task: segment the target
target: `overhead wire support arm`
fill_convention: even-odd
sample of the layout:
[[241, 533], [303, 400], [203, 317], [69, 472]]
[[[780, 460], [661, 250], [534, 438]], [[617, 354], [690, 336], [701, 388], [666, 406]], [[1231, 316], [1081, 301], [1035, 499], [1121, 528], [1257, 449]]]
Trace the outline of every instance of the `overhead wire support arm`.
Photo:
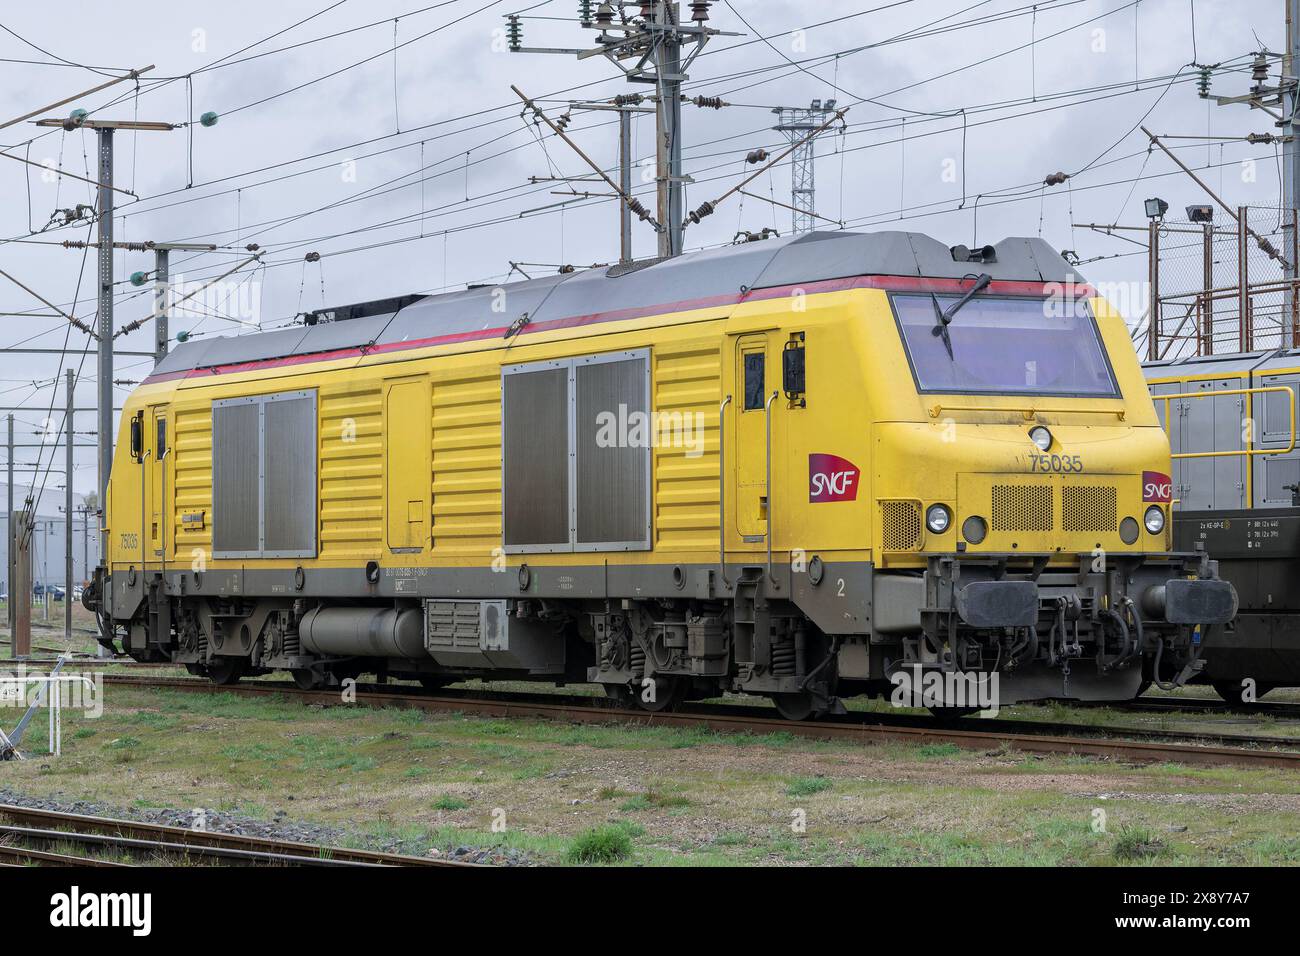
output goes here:
[[12, 282], [56, 312], [74, 326], [94, 339], [100, 338], [95, 331], [85, 323], [64, 311], [44, 297], [4, 270], [0, 269], [0, 275]]
[[707, 201], [688, 215], [684, 225], [697, 224], [704, 218], [712, 214], [720, 204], [732, 195], [743, 191], [745, 186], [774, 167], [800, 147], [804, 145], [838, 121], [842, 121], [851, 107], [846, 107], [836, 110], [822, 125], [809, 132], [807, 136], [796, 142], [765, 165], [761, 167], [713, 201]]
[[[178, 305], [199, 294], [216, 283], [221, 281], [253, 262], [260, 261], [262, 253], [259, 251], [222, 274], [212, 279], [170, 304], [172, 306]], [[114, 333], [114, 339], [140, 328], [149, 318], [154, 318], [155, 314], [143, 318], [134, 320], [124, 325]]]
[[[1141, 131], [1149, 137], [1151, 144], [1159, 148], [1183, 171], [1195, 182], [1222, 208], [1236, 221], [1240, 221], [1239, 212], [1231, 207], [1166, 146], [1161, 141], [1161, 137], [1153, 133], [1144, 126], [1140, 126]], [[1295, 264], [1289, 262], [1266, 237], [1262, 236], [1246, 223], [1241, 223], [1245, 230], [1257, 243], [1259, 248], [1271, 258], [1282, 264], [1284, 268], [1293, 269]]]
[[[71, 173], [61, 169], [52, 170], [56, 175], [65, 177], [90, 184], [99, 188], [106, 188], [139, 199], [138, 195], [132, 191]], [[6, 158], [29, 165], [44, 169], [48, 168], [43, 164], [0, 150], [0, 157]]]
[[812, 211], [801, 209], [790, 204], [784, 203], [766, 196], [740, 189], [739, 194], [759, 201], [766, 202], [778, 207], [797, 213], [801, 213], [843, 228], [845, 223], [841, 220], [835, 220]]
[[156, 67], [152, 64], [143, 68], [132, 70], [124, 75], [55, 102], [13, 119], [0, 123], [0, 130], [28, 120], [33, 117], [108, 88], [126, 80], [137, 79], [143, 74], [152, 70]]
[[546, 123], [557, 136], [573, 149], [594, 172], [601, 178], [629, 209], [641, 219], [649, 223], [656, 232], [662, 232], [664, 228], [635, 197], [626, 192], [595, 163], [555, 122], [550, 119], [540, 107], [516, 86], [512, 84], [511, 89], [523, 102], [527, 110], [531, 110], [534, 116]]

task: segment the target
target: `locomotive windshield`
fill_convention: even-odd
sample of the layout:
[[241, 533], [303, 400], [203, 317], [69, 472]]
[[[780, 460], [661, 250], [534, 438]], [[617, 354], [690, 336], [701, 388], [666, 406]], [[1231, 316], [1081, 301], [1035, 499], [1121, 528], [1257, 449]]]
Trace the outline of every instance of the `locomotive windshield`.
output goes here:
[[952, 307], [960, 295], [895, 294], [891, 298], [913, 373], [920, 392], [945, 392], [1115, 397], [1119, 392], [1088, 304], [1081, 300], [1062, 308], [1059, 299], [977, 297], [967, 302], [945, 328], [937, 324], [936, 315]]

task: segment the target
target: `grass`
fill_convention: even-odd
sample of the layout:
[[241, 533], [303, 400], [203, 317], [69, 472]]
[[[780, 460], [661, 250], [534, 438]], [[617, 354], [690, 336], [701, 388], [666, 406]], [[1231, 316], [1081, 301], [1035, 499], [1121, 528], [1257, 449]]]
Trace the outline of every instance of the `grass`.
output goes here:
[[625, 812], [632, 812], [656, 809], [663, 809], [682, 808], [690, 805], [690, 801], [685, 797], [678, 794], [667, 794], [652, 790], [642, 793], [633, 795], [619, 808]]
[[793, 797], [808, 796], [829, 790], [832, 786], [832, 781], [822, 777], [798, 777], [788, 783], [785, 790], [786, 795]]
[[632, 854], [633, 848], [632, 837], [626, 829], [612, 824], [586, 830], [573, 839], [566, 855], [567, 862], [578, 864], [606, 864], [618, 862], [629, 858]]
[[1168, 849], [1162, 840], [1144, 827], [1126, 825], [1117, 833], [1112, 853], [1117, 861], [1127, 863], [1146, 859], [1164, 854]]
[[918, 755], [924, 758], [943, 758], [957, 755], [961, 753], [961, 748], [954, 744], [948, 743], [938, 744], [923, 745], [918, 748]]
[[[288, 699], [186, 694], [109, 686], [102, 719], [65, 709], [63, 757], [6, 763], [4, 786], [32, 796], [96, 801], [109, 807], [217, 810], [335, 827], [340, 843], [421, 855], [482, 848], [541, 863], [668, 865], [1147, 865], [1300, 865], [1300, 776], [1282, 771], [1153, 764], [1134, 768], [1079, 756], [1029, 755], [1005, 748], [955, 751], [944, 745], [889, 744], [876, 746], [804, 740], [785, 733], [759, 737], [621, 723], [579, 725], [364, 707], [306, 708]], [[1097, 809], [1105, 809], [1111, 832], [1092, 832]]]
[[431, 805], [433, 809], [447, 811], [454, 811], [467, 809], [470, 805], [468, 802], [460, 798], [444, 794], [434, 801]]

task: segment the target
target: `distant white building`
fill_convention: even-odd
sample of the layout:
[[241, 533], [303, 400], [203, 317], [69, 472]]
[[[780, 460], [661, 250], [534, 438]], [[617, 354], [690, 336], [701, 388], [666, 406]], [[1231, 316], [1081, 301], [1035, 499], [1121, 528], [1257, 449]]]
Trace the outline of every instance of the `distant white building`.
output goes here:
[[[63, 513], [64, 499], [63, 490], [47, 488], [36, 508], [37, 515], [32, 538], [33, 562], [33, 582], [38, 584], [65, 585], [65, 561], [66, 519]], [[84, 506], [84, 496], [74, 494], [74, 512], [72, 516], [74, 584], [86, 581], [98, 562], [99, 546], [98, 517], [92, 513], [87, 518], [79, 509]], [[0, 481], [0, 525], [3, 529], [0, 539], [0, 560], [4, 569], [8, 567], [9, 527], [10, 517], [6, 510], [8, 487]], [[14, 508], [20, 511], [31, 488], [14, 483]], [[0, 570], [0, 589], [6, 588], [7, 575]]]

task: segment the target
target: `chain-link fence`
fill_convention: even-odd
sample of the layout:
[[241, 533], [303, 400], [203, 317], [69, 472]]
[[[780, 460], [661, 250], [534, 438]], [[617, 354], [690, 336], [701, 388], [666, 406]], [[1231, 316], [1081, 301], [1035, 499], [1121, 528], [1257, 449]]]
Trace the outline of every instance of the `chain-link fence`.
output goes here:
[[1150, 300], [1156, 317], [1137, 332], [1136, 343], [1145, 358], [1169, 358], [1273, 349], [1300, 345], [1297, 328], [1294, 270], [1296, 255], [1295, 211], [1270, 207], [1239, 207], [1236, 217], [1212, 206], [1205, 206], [1204, 221], [1168, 217], [1152, 225], [1150, 232]]

